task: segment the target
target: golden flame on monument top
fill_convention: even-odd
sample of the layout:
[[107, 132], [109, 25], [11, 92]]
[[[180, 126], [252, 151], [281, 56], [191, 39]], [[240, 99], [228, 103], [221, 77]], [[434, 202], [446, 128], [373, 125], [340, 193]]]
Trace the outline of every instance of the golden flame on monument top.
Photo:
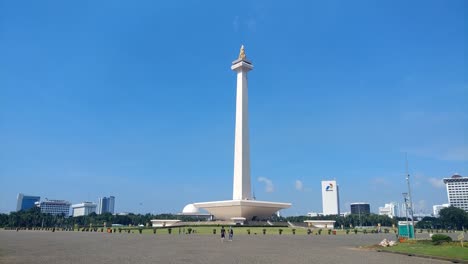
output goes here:
[[243, 44], [240, 49], [240, 51], [238, 59], [245, 60], [246, 60], [246, 56], [244, 46]]

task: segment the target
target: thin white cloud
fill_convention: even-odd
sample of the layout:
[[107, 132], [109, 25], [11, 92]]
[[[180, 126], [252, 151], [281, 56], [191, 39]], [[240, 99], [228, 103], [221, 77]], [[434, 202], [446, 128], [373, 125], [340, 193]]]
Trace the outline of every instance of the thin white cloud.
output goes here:
[[414, 174], [414, 178], [420, 180], [425, 178], [423, 177], [425, 177], [423, 173], [417, 172], [415, 173]]
[[426, 204], [427, 204], [425, 200], [420, 200], [416, 203], [412, 205], [415, 207], [414, 210], [415, 213], [426, 213], [427, 211], [427, 209]]
[[389, 186], [390, 184], [390, 183], [386, 178], [382, 177], [376, 177], [372, 179], [371, 178], [371, 183], [374, 185], [379, 187], [384, 186]]
[[411, 183], [415, 185], [413, 186], [421, 186], [422, 182], [426, 181], [425, 180], [425, 177], [423, 173], [417, 172], [416, 172], [413, 174], [409, 176], [412, 177], [411, 181], [413, 182]]
[[247, 27], [248, 30], [252, 32], [255, 32], [257, 27], [257, 24], [256, 19], [255, 19], [251, 17], [252, 18], [248, 18], [245, 23]]
[[253, 17], [249, 17], [247, 18], [245, 17], [235, 16], [232, 21], [232, 25], [234, 32], [238, 32], [240, 31], [244, 33], [247, 32], [255, 33], [257, 29], [257, 19]]
[[374, 191], [379, 191], [379, 193], [382, 189], [386, 189], [391, 187], [393, 182], [389, 181], [389, 178], [393, 178], [393, 179], [397, 176], [391, 176], [393, 175], [389, 174], [385, 176], [379, 176], [371, 178], [369, 184], [371, 190]]
[[239, 16], [235, 16], [232, 23], [233, 28], [235, 32], [238, 32], [239, 30]]
[[414, 148], [407, 148], [406, 152], [418, 156], [431, 158], [444, 161], [468, 161], [468, 146], [443, 147], [439, 146], [430, 146], [432, 147]]
[[295, 189], [299, 191], [302, 191], [303, 189], [303, 185], [302, 181], [298, 180], [296, 180], [295, 183]]
[[445, 186], [445, 185], [442, 179], [438, 179], [433, 177], [429, 178], [428, 177], [428, 181], [433, 187], [438, 188], [444, 188]]
[[431, 125], [444, 124], [450, 122], [457, 122], [464, 121], [468, 120], [468, 115], [464, 112], [438, 112], [416, 111], [410, 111], [401, 113], [401, 119], [404, 121], [413, 122], [418, 121], [416, 122], [421, 122], [425, 125]]
[[274, 186], [271, 180], [265, 177], [260, 177], [259, 176], [258, 181], [264, 183], [265, 185], [265, 192], [272, 193], [270, 192], [274, 192]]
[[468, 161], [468, 146], [464, 146], [460, 147], [452, 148], [448, 150], [440, 157], [442, 160], [453, 161]]

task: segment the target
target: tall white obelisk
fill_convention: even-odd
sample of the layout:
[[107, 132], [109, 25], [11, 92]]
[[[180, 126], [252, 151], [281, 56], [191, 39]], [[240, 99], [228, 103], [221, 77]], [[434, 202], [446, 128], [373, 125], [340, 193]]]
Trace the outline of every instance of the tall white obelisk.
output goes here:
[[251, 200], [250, 155], [249, 134], [248, 119], [248, 80], [247, 73], [254, 68], [252, 64], [246, 57], [244, 47], [242, 44], [238, 59], [233, 62], [231, 68], [232, 70], [237, 72], [237, 84], [236, 107], [235, 139], [234, 171], [233, 188], [233, 200]]
[[253, 200], [251, 192], [250, 161], [249, 133], [248, 124], [248, 72], [253, 69], [253, 65], [246, 57], [243, 45], [242, 45], [238, 59], [233, 62], [231, 69], [237, 73], [236, 115], [235, 134], [235, 151], [234, 166], [233, 189], [233, 199], [231, 200], [204, 202], [200, 202], [187, 205], [188, 208], [193, 207], [207, 210], [212, 215], [219, 220], [231, 221], [230, 224], [244, 223], [244, 221], [255, 221], [261, 219], [267, 219], [273, 214], [282, 209], [289, 208], [292, 203], [283, 203]]

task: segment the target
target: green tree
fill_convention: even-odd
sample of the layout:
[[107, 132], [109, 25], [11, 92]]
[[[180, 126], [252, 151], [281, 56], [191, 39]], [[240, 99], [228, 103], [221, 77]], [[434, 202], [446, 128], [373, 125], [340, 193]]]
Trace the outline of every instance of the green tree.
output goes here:
[[442, 223], [440, 218], [432, 217], [424, 217], [423, 219], [416, 224], [416, 228], [429, 229], [440, 229], [444, 227]]
[[455, 206], [449, 206], [451, 207], [441, 209], [439, 213], [440, 217], [440, 221], [447, 227], [445, 228], [453, 228], [458, 230], [462, 230], [464, 228], [468, 228], [468, 213], [462, 209], [454, 207]]

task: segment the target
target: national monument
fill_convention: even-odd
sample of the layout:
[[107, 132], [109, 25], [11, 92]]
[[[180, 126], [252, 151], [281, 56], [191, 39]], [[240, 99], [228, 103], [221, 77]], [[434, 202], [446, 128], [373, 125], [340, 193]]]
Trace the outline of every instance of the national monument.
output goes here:
[[192, 205], [198, 209], [205, 209], [217, 219], [242, 223], [245, 221], [258, 220], [269, 217], [276, 212], [282, 209], [288, 208], [292, 205], [289, 203], [283, 203], [263, 201], [258, 201], [253, 199], [251, 189], [250, 160], [249, 127], [248, 124], [248, 72], [253, 69], [253, 65], [251, 61], [247, 59], [244, 48], [242, 45], [238, 59], [232, 62], [231, 69], [237, 73], [236, 117], [235, 128], [235, 145], [234, 166], [233, 189], [233, 196], [232, 200], [205, 202], [195, 203]]

